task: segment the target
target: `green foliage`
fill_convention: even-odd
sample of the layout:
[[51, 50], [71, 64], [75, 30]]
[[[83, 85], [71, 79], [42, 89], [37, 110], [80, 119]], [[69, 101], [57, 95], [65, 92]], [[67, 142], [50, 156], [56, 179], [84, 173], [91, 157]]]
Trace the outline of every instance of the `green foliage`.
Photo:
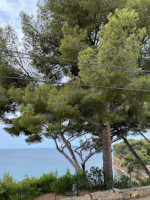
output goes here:
[[148, 178], [147, 179], [143, 181], [143, 180], [140, 181], [140, 185], [145, 186], [150, 186], [150, 177]]
[[[22, 181], [16, 182], [13, 178], [13, 177], [6, 173], [0, 181], [0, 199], [3, 200], [27, 200], [25, 199], [31, 200], [38, 196], [39, 196], [46, 193], [52, 193], [56, 192], [58, 194], [72, 193], [72, 188], [73, 184], [77, 185], [77, 174], [71, 174], [69, 170], [68, 169], [65, 175], [59, 177], [58, 178], [56, 173], [43, 174], [40, 178], [36, 178], [32, 177], [33, 178], [26, 177]], [[91, 190], [95, 189], [100, 190], [104, 190], [108, 188], [104, 185], [104, 178], [102, 170], [97, 167], [92, 167], [89, 171], [83, 172], [85, 173], [81, 172], [78, 174], [78, 186], [79, 190]], [[139, 185], [137, 183], [133, 181], [131, 182], [130, 178], [124, 175], [119, 178], [115, 178], [114, 183], [114, 187], [117, 188], [121, 189], [133, 187], [137, 187], [141, 185], [143, 186], [150, 185], [150, 179], [144, 180], [146, 181], [141, 181]]]
[[75, 185], [75, 175], [70, 174], [70, 172], [71, 171], [67, 170], [66, 174], [58, 178], [57, 179], [53, 184], [51, 187], [52, 191], [55, 191], [55, 186], [56, 188], [56, 192], [59, 193], [65, 194], [67, 192], [72, 192], [72, 187], [74, 183]]
[[15, 195], [18, 191], [19, 188], [17, 183], [15, 182], [17, 181], [14, 181], [12, 176], [9, 176], [9, 174], [5, 174], [2, 181], [1, 179], [0, 182], [0, 195], [2, 198], [3, 199], [10, 199], [11, 196]]
[[125, 189], [133, 187], [137, 187], [140, 186], [138, 183], [130, 180], [130, 177], [126, 176], [127, 175], [122, 175], [119, 179], [115, 178], [114, 181], [114, 187], [117, 188], [121, 189]]
[[100, 168], [96, 167], [91, 167], [89, 173], [87, 175], [88, 182], [89, 180], [92, 186], [92, 188], [97, 189], [104, 189], [104, 177], [103, 172]]
[[38, 180], [37, 187], [40, 188], [41, 192], [43, 193], [54, 192], [54, 190], [53, 186], [57, 179], [57, 177], [54, 173], [50, 173], [48, 174], [43, 174], [43, 176], [41, 176]]
[[[83, 84], [108, 87], [144, 89], [149, 89], [150, 83], [149, 77], [140, 72], [144, 69], [148, 69], [150, 53], [149, 48], [149, 12], [150, 0], [134, 0], [136, 1], [118, 0], [63, 0], [59, 1], [49, 0], [44, 0], [42, 4], [38, 3], [38, 13], [36, 19], [22, 12], [21, 14], [22, 24], [22, 29], [24, 33], [24, 47], [26, 52], [34, 53], [38, 56], [30, 56], [31, 60], [30, 67], [37, 70], [41, 74], [43, 78], [49, 78], [53, 84], [61, 79], [62, 74], [70, 77], [70, 84]], [[4, 129], [10, 134], [19, 136], [22, 133], [29, 137], [25, 140], [29, 143], [42, 141], [43, 136], [61, 141], [61, 136], [69, 136], [73, 133], [79, 134], [74, 136], [80, 137], [80, 133], [84, 131], [94, 135], [98, 129], [89, 127], [87, 132], [87, 123], [80, 122], [79, 117], [82, 116], [98, 123], [106, 122], [111, 126], [112, 136], [121, 134], [117, 130], [126, 134], [133, 130], [136, 134], [137, 129], [146, 130], [149, 126], [149, 103], [150, 97], [144, 92], [140, 94], [134, 91], [118, 90], [108, 90], [98, 88], [78, 87], [72, 89], [68, 86], [64, 85], [63, 87], [51, 85], [30, 83], [20, 80], [0, 79], [0, 109], [1, 119], [5, 118], [5, 113], [10, 112], [15, 112], [19, 108], [22, 115], [18, 118], [8, 122], [14, 127]], [[16, 77], [30, 77], [30, 76], [18, 58], [13, 58], [6, 53], [0, 56], [0, 76], [4, 75]], [[9, 26], [5, 29], [0, 29], [0, 48], [18, 50], [19, 45], [13, 30]], [[48, 59], [42, 58], [41, 55], [49, 57], [59, 57], [71, 59], [78, 59], [81, 63], [68, 62], [67, 64], [63, 62], [53, 63]], [[124, 67], [124, 69], [106, 68], [103, 65], [112, 65]], [[126, 155], [126, 165], [134, 157]], [[89, 63], [91, 62], [102, 63], [101, 66], [96, 66]], [[105, 108], [105, 104], [110, 105], [109, 112]], [[131, 71], [137, 69], [138, 73], [130, 73]], [[65, 127], [64, 122], [70, 122]], [[84, 62], [90, 64], [89, 68]], [[124, 127], [128, 127], [127, 131]]]
[[[130, 172], [134, 170], [132, 169], [141, 169], [141, 167], [137, 160], [136, 159], [132, 154], [128, 148], [125, 144], [124, 142], [120, 142], [119, 144], [115, 144], [114, 147], [114, 155], [121, 159], [124, 159], [123, 166], [126, 166]], [[150, 156], [148, 154], [149, 144], [146, 140], [142, 139], [144, 140], [129, 140], [130, 145], [131, 145], [141, 159], [144, 163], [145, 165], [149, 165], [150, 163]]]
[[[26, 177], [25, 179], [19, 182], [14, 181], [12, 177], [7, 174], [4, 175], [3, 180], [0, 181], [0, 198], [3, 200], [23, 200], [27, 199], [31, 200], [36, 197], [42, 194], [47, 193], [55, 192], [59, 193], [64, 194], [68, 192], [71, 193], [73, 184], [77, 185], [77, 175], [75, 174], [70, 174], [69, 170], [67, 170], [66, 174], [62, 175], [64, 176], [59, 177], [54, 173], [44, 174], [38, 179], [33, 177], [31, 178]], [[82, 172], [78, 174], [78, 179], [79, 183], [78, 184], [79, 190], [84, 189], [91, 190], [95, 189], [102, 190], [107, 189], [104, 185], [104, 179], [103, 175], [102, 170], [96, 167], [92, 167], [89, 172], [83, 173]], [[115, 187], [120, 189], [133, 187], [134, 186], [138, 186], [140, 185], [134, 182], [131, 183], [130, 178], [124, 175], [118, 179], [115, 178], [114, 185]], [[139, 184], [145, 186], [150, 184], [149, 179], [145, 180]]]
[[[59, 177], [58, 178], [56, 173], [43, 174], [40, 178], [36, 178], [32, 177], [33, 178], [25, 177], [26, 178], [19, 182], [14, 181], [12, 175], [11, 177], [8, 173], [4, 175], [2, 180], [0, 180], [0, 199], [5, 200], [10, 200], [14, 199], [19, 200], [32, 199], [42, 194], [47, 193], [55, 192], [63, 194], [68, 193], [66, 192], [72, 193], [72, 188], [73, 184], [77, 185], [77, 174], [71, 174], [69, 170], [68, 169], [65, 175]], [[78, 185], [79, 189], [100, 189], [104, 188], [103, 183], [103, 178], [102, 171], [96, 167], [96, 168], [92, 167], [89, 172], [83, 173], [84, 172], [80, 172], [78, 175]]]
[[65, 24], [62, 29], [63, 35], [64, 33], [64, 37], [61, 41], [61, 45], [59, 49], [62, 54], [62, 58], [68, 58], [76, 60], [78, 56], [78, 53], [84, 49], [87, 48], [86, 42], [86, 38], [87, 32], [83, 30], [79, 29], [79, 27], [72, 28]]

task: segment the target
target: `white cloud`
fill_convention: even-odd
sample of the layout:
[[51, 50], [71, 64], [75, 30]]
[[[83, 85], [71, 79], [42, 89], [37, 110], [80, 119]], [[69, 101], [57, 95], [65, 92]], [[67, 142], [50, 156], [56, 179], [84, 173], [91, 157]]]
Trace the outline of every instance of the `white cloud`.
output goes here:
[[37, 0], [0, 0], [0, 27], [3, 27], [9, 24], [13, 27], [17, 34], [20, 39], [21, 39], [22, 35], [20, 17], [19, 15], [21, 11], [23, 11], [27, 13], [27, 14], [31, 14], [35, 16], [36, 16], [37, 5], [36, 7]]

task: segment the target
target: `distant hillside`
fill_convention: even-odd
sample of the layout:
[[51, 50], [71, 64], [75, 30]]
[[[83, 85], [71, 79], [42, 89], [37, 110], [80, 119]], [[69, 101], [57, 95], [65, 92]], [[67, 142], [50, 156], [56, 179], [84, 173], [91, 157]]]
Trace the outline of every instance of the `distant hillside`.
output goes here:
[[[140, 170], [140, 171], [142, 170], [141, 166], [133, 155], [128, 148], [124, 142], [120, 142], [120, 143], [114, 145], [114, 158], [115, 166], [117, 163], [118, 167], [119, 165], [123, 168], [121, 169], [126, 169], [128, 172]], [[150, 143], [147, 141], [143, 139], [141, 140], [129, 140], [130, 145], [131, 145], [141, 159], [144, 163], [145, 165], [149, 166], [150, 164]], [[119, 164], [118, 160], [120, 160], [120, 162]], [[116, 163], [115, 161], [116, 159], [117, 161]]]

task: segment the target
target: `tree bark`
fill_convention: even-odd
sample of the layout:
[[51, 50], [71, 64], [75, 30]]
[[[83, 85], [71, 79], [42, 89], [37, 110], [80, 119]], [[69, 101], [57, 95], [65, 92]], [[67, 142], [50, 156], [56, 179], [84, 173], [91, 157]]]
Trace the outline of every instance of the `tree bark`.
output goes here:
[[[101, 125], [102, 138], [103, 154], [103, 166], [104, 178], [104, 182], [107, 187], [112, 188], [113, 186], [113, 178], [112, 161], [112, 157], [111, 140], [111, 135], [110, 126], [109, 122], [105, 121], [103, 121], [103, 123]], [[104, 107], [106, 114], [109, 114], [110, 107], [110, 103], [106, 103], [105, 105], [104, 103]]]
[[80, 166], [73, 162], [72, 158], [71, 160], [70, 158], [64, 151], [60, 149], [56, 140], [55, 138], [54, 140], [56, 147], [56, 149], [68, 160], [76, 171], [78, 172], [82, 170], [80, 167]]
[[85, 163], [82, 163], [82, 169], [84, 173], [85, 171]]
[[132, 147], [124, 136], [122, 136], [122, 138], [129, 149], [135, 157], [139, 163], [140, 164], [147, 175], [150, 176], [150, 173], [148, 169], [145, 165], [143, 161], [141, 159], [137, 154], [133, 148]]
[[61, 137], [63, 142], [64, 142], [68, 150], [69, 151], [73, 161], [74, 161], [75, 165], [76, 165], [78, 173], [80, 170], [81, 172], [81, 168], [77, 160], [76, 156], [75, 156], [73, 151], [71, 147], [71, 144], [70, 146], [67, 140], [66, 140], [63, 134], [60, 134]]
[[142, 135], [146, 141], [150, 143], [150, 141], [144, 134], [140, 132], [140, 135]]

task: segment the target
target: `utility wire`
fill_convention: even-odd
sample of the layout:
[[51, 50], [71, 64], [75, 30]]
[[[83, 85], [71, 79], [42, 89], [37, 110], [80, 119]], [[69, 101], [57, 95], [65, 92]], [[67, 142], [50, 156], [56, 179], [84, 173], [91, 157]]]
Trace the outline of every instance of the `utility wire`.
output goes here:
[[[20, 56], [11, 55], [7, 55], [13, 58], [19, 58], [26, 59], [30, 59], [32, 58]], [[45, 57], [48, 58], [49, 62], [49, 63], [54, 64], [59, 64], [60, 66], [60, 62], [58, 61], [51, 60], [51, 58]], [[89, 63], [88, 64], [89, 66], [86, 67], [91, 69], [92, 68], [93, 69], [97, 69], [95, 70], [100, 69], [98, 67], [90, 66]], [[66, 65], [77, 66], [74, 64], [72, 64], [64, 62], [62, 63]], [[129, 73], [136, 74], [137, 74], [137, 72], [131, 71], [129, 69]], [[115, 68], [112, 70], [122, 70], [120, 67], [119, 69], [117, 68], [118, 69]], [[43, 66], [43, 68], [47, 68], [47, 66]], [[81, 66], [79, 67], [84, 67], [85, 69], [85, 66]], [[128, 68], [126, 68], [126, 71], [128, 71]], [[108, 70], [107, 67], [106, 70]], [[102, 65], [101, 67], [103, 67]], [[41, 70], [41, 67], [40, 68]]]
[[[135, 72], [138, 71], [136, 72], [141, 72], [150, 73], [150, 70], [146, 70], [138, 69], [131, 68], [119, 66], [110, 65], [106, 65], [101, 63], [89, 62], [83, 62], [76, 60], [69, 59], [59, 58], [44, 56], [34, 54], [30, 53], [25, 53], [17, 51], [8, 50], [0, 49], [0, 52], [13, 53], [20, 54], [26, 56], [31, 56], [41, 58], [45, 58], [50, 60], [59, 61], [64, 61], [76, 63], [89, 65], [87, 66], [90, 67], [92, 66], [90, 65], [94, 65], [98, 67], [103, 67], [110, 68], [123, 69]], [[13, 57], [13, 55], [8, 55], [11, 56]], [[20, 56], [15, 56], [18, 57]], [[23, 57], [26, 58], [28, 57]], [[27, 58], [30, 59], [32, 58]], [[80, 67], [82, 67], [81, 65]]]
[[[56, 83], [58, 84], [54, 84], [54, 86], [65, 85], [73, 86], [86, 87], [100, 88], [105, 89], [119, 90], [130, 91], [145, 92], [146, 92], [150, 93], [150, 90], [136, 89], [125, 88], [117, 87], [105, 86], [89, 85], [80, 84], [66, 83]], [[19, 77], [17, 79], [17, 77], [1, 76], [0, 77], [2, 79], [7, 79], [22, 80], [28, 81], [39, 82], [44, 83], [51, 84], [51, 81], [42, 80], [32, 79], [27, 79]]]

